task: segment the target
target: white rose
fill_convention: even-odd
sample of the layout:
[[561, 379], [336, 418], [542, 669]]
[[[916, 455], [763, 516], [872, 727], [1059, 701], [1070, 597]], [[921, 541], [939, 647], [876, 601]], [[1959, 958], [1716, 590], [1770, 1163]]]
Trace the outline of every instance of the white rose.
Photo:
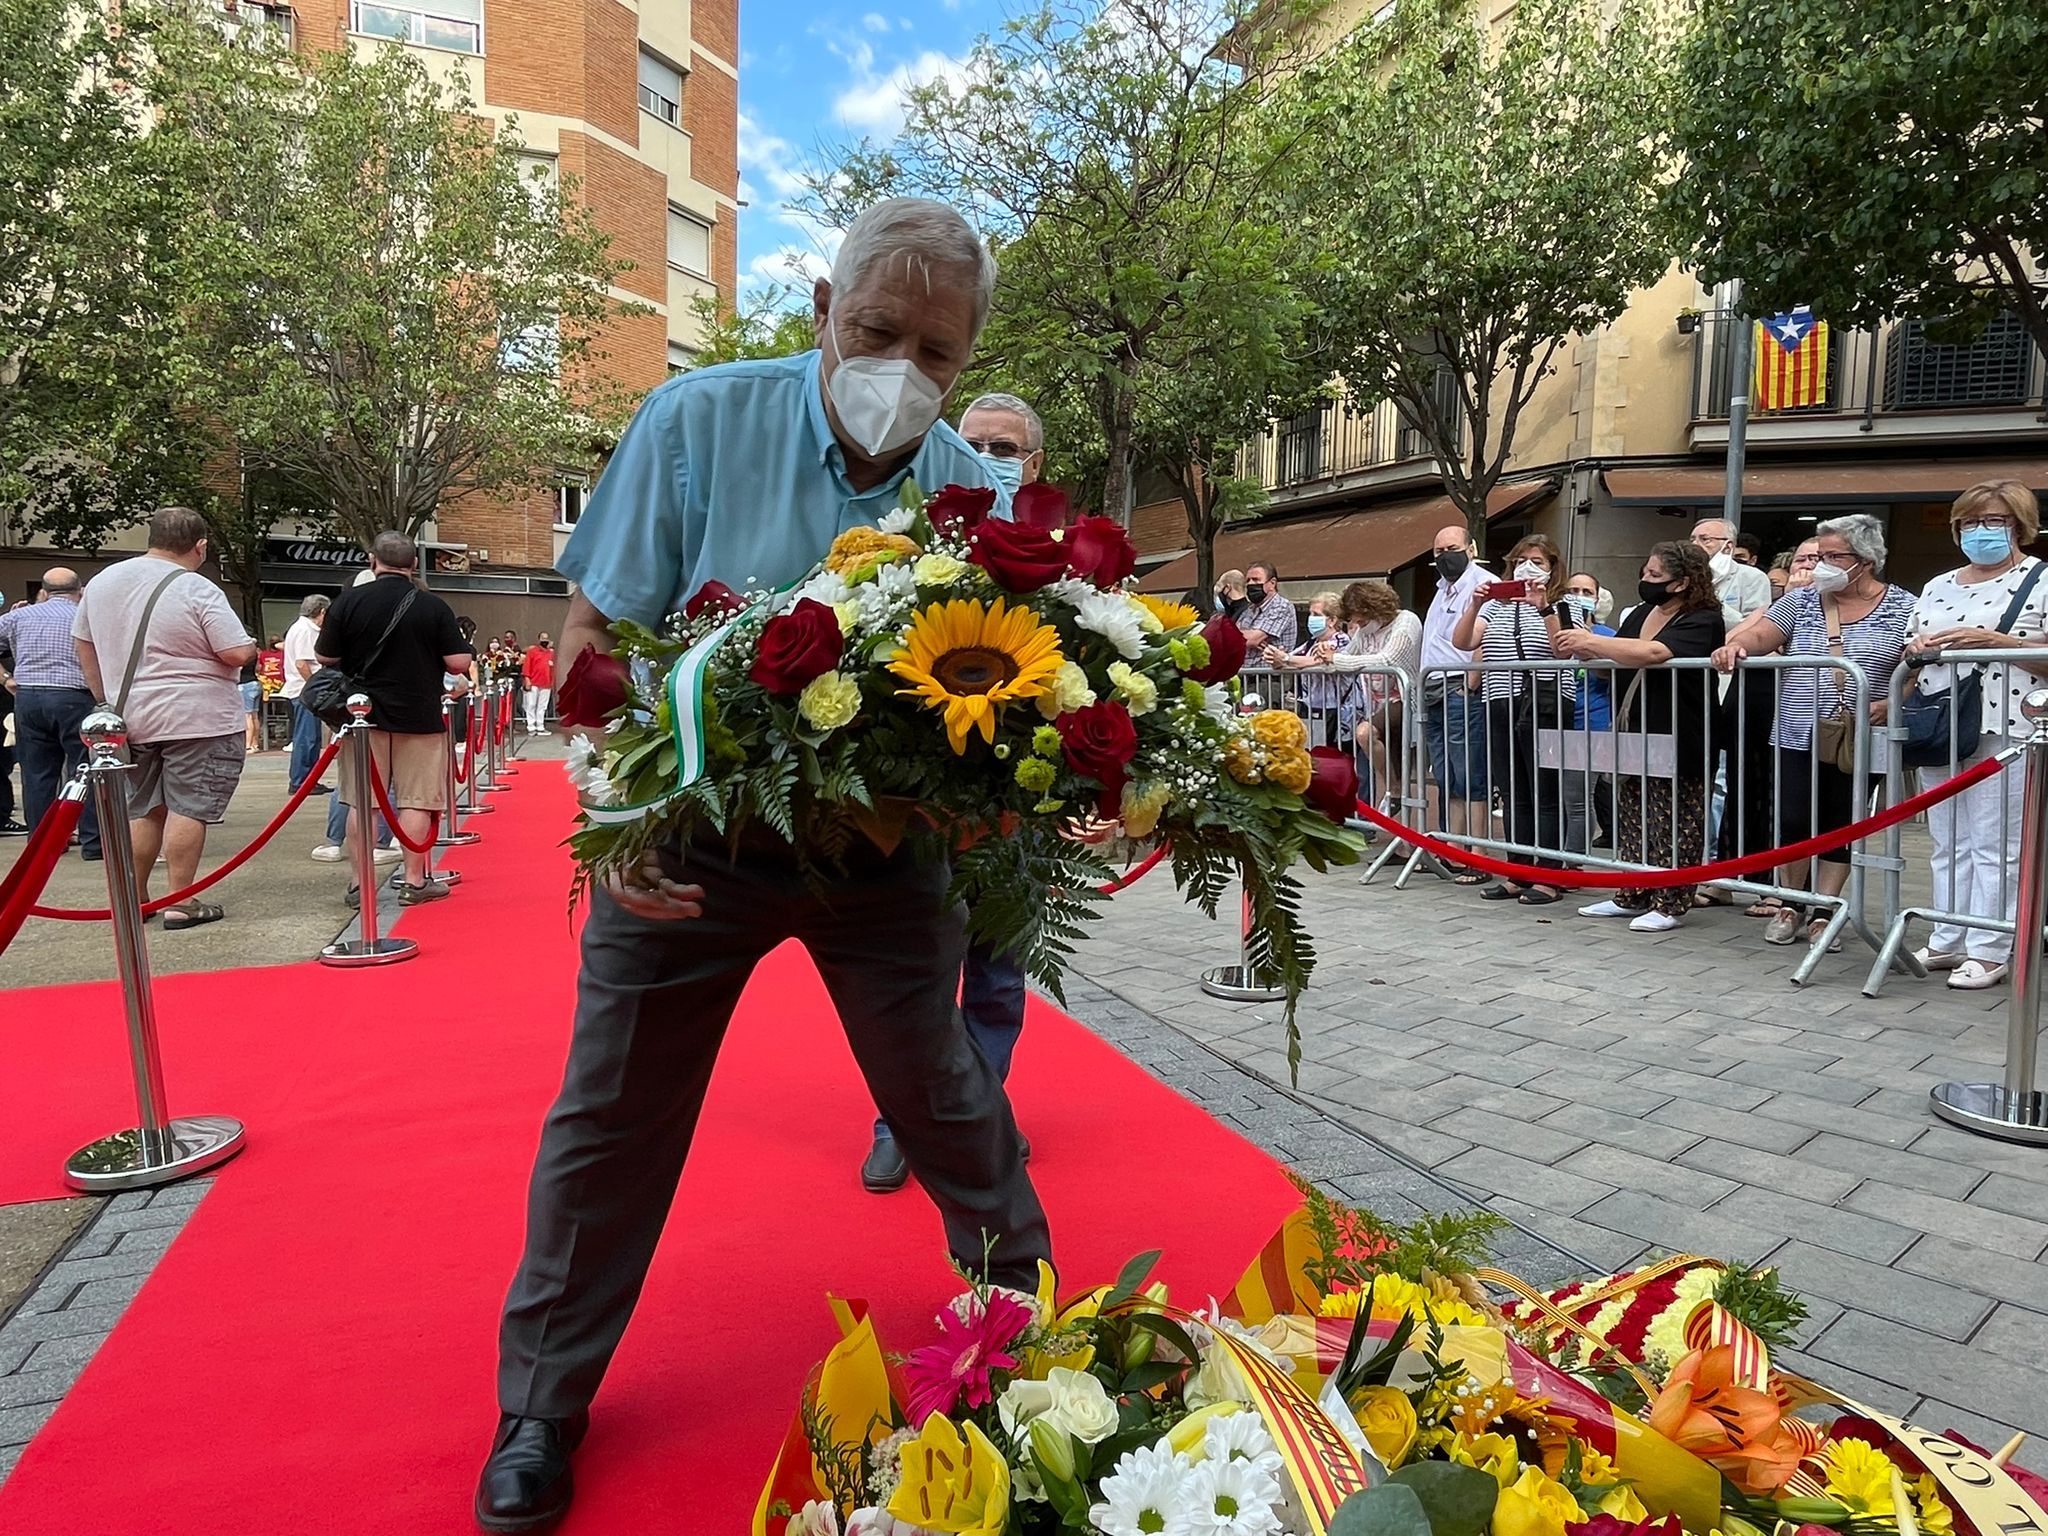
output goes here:
[[1119, 1419], [1116, 1405], [1101, 1382], [1091, 1373], [1053, 1366], [1046, 1381], [1051, 1391], [1051, 1406], [1042, 1417], [1045, 1423], [1062, 1429], [1083, 1443], [1094, 1445], [1110, 1437], [1118, 1429]]

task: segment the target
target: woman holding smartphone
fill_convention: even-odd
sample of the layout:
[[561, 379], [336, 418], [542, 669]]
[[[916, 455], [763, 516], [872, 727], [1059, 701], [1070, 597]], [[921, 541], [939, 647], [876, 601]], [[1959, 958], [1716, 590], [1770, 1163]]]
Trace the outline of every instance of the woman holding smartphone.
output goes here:
[[[1568, 710], [1573, 685], [1564, 671], [1487, 670], [1482, 675], [1487, 715], [1490, 778], [1504, 796], [1509, 841], [1525, 848], [1559, 849], [1562, 845], [1562, 787], [1558, 770], [1537, 767], [1536, 730], [1560, 725]], [[1451, 640], [1461, 650], [1477, 650], [1483, 663], [1534, 662], [1552, 660], [1554, 623], [1543, 612], [1558, 601], [1565, 581], [1561, 554], [1554, 540], [1533, 534], [1514, 545], [1507, 562], [1513, 580], [1478, 587]], [[1481, 891], [1482, 900], [1515, 900], [1526, 906], [1550, 905], [1560, 900], [1563, 892], [1552, 884], [1503, 882]], [[1557, 860], [1532, 857], [1529, 862], [1540, 869], [1563, 868]]]

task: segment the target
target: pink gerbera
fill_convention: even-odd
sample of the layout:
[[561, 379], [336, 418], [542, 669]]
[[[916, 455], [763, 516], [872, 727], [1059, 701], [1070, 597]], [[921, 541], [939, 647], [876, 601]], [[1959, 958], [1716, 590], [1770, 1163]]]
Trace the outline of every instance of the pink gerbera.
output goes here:
[[909, 1420], [918, 1429], [932, 1413], [950, 1414], [962, 1401], [970, 1408], [986, 1406], [993, 1400], [992, 1371], [1017, 1368], [1017, 1358], [1004, 1352], [1034, 1319], [1031, 1307], [1014, 1297], [992, 1291], [984, 1302], [971, 1296], [961, 1298], [965, 1306], [938, 1314], [943, 1340], [910, 1353], [903, 1368], [909, 1388]]

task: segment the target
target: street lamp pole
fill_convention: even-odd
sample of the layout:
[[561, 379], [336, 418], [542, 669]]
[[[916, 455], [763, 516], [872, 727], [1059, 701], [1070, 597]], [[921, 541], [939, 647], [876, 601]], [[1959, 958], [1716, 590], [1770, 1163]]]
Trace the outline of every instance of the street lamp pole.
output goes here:
[[1754, 325], [1743, 309], [1743, 284], [1738, 278], [1729, 285], [1726, 313], [1734, 332], [1731, 342], [1731, 365], [1728, 436], [1723, 518], [1731, 538], [1739, 531], [1742, 507], [1742, 489], [1746, 463], [1746, 441], [1754, 360], [1753, 355]]

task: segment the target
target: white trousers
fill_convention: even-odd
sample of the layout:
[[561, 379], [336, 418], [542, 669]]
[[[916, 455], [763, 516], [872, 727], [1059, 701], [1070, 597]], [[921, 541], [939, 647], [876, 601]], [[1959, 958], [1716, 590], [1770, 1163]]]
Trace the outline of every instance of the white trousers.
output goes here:
[[523, 690], [524, 717], [528, 735], [542, 734], [546, 728], [546, 720], [552, 689], [525, 686]]
[[[2023, 760], [2016, 760], [1995, 775], [1926, 812], [1932, 840], [1933, 907], [1951, 912], [2014, 921], [2025, 773]], [[1928, 946], [1936, 952], [1961, 953], [1986, 965], [2004, 965], [2010, 958], [2013, 938], [2007, 933], [1952, 924], [1935, 925]], [[1946, 766], [1919, 770], [1922, 789], [1930, 789], [1954, 776]], [[1986, 736], [1975, 756], [1956, 771], [1969, 767], [2006, 746], [2004, 739]]]

